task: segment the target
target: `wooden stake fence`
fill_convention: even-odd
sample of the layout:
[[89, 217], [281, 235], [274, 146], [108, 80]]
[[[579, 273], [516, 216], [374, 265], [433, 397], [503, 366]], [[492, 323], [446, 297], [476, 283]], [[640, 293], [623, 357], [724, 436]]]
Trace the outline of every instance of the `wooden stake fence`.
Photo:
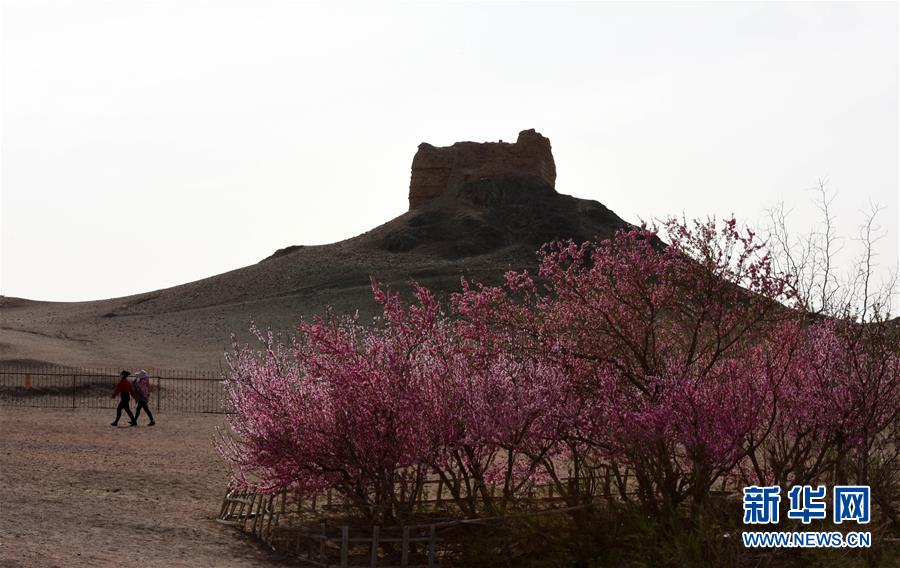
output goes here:
[[[287, 492], [268, 496], [245, 491], [230, 491], [223, 501], [217, 522], [238, 528], [260, 539], [276, 551], [293, 557], [306, 564], [323, 568], [348, 568], [352, 566], [367, 566], [371, 568], [437, 568], [438, 539], [436, 525], [392, 527], [371, 526], [364, 529], [344, 524], [330, 528], [325, 521], [316, 520], [312, 513], [316, 510], [315, 499], [298, 499], [292, 508]], [[321, 511], [338, 506], [326, 496]]]
[[320, 495], [304, 496], [291, 492], [266, 495], [237, 490], [229, 491], [223, 500], [217, 522], [240, 529], [260, 539], [274, 550], [307, 564], [324, 568], [345, 568], [366, 566], [370, 568], [436, 568], [443, 553], [441, 532], [451, 528], [482, 523], [493, 523], [542, 515], [563, 514], [590, 506], [585, 505], [567, 506], [552, 484], [532, 486], [516, 503], [527, 504], [528, 512], [488, 518], [460, 519], [457, 511], [450, 508], [453, 500], [445, 497], [446, 485], [441, 479], [426, 481], [428, 488], [414, 509], [426, 518], [430, 516], [435, 521], [401, 526], [353, 526], [345, 523], [353, 509], [341, 496], [329, 490]]

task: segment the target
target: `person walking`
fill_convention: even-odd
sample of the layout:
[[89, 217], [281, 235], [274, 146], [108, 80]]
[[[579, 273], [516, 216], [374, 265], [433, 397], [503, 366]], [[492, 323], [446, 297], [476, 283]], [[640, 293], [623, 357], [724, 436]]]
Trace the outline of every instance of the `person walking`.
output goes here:
[[136, 426], [136, 419], [130, 409], [130, 398], [133, 396], [137, 398], [136, 394], [127, 378], [131, 373], [124, 369], [120, 374], [121, 379], [113, 391], [111, 398], [115, 398], [116, 394], [120, 396], [120, 401], [118, 406], [115, 420], [111, 424], [111, 426], [117, 426], [123, 410], [126, 412], [130, 420], [129, 426]]
[[137, 403], [134, 421], [135, 426], [143, 408], [151, 422], [147, 425], [152, 426], [156, 424], [148, 405], [150, 397], [150, 384], [149, 375], [143, 369], [135, 375], [133, 387], [136, 394]]

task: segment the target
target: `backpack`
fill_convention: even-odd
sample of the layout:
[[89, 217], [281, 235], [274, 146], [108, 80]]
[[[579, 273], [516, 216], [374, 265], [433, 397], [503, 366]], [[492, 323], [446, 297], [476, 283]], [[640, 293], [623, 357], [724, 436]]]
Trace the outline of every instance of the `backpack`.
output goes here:
[[134, 389], [137, 394], [141, 400], [149, 400], [150, 394], [150, 385], [149, 378], [143, 377], [145, 378], [140, 378], [135, 381]]

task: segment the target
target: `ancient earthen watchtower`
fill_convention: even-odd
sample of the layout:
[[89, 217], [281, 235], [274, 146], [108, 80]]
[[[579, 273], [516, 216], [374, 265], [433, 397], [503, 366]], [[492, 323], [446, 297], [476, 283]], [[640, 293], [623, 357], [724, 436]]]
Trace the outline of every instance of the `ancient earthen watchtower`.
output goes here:
[[426, 143], [420, 144], [413, 160], [409, 196], [410, 209], [414, 209], [445, 194], [453, 194], [468, 182], [497, 177], [517, 177], [535, 179], [555, 189], [556, 170], [549, 139], [531, 129], [520, 132], [516, 143], [492, 142], [485, 143], [469, 142], [459, 142], [447, 147], [436, 147]]

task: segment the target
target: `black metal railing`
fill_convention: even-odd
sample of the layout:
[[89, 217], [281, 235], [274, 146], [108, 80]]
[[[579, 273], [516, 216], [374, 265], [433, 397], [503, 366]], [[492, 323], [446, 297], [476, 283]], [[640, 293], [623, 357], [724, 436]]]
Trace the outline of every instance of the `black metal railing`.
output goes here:
[[[118, 397], [112, 398], [112, 393], [119, 380], [120, 369], [112, 369], [52, 367], [27, 367], [17, 366], [0, 366], [0, 406], [82, 409], [114, 409], [118, 403]], [[146, 369], [151, 378], [150, 406], [153, 411], [172, 412], [220, 413], [228, 411], [223, 405], [225, 396], [221, 372], [157, 369]]]

